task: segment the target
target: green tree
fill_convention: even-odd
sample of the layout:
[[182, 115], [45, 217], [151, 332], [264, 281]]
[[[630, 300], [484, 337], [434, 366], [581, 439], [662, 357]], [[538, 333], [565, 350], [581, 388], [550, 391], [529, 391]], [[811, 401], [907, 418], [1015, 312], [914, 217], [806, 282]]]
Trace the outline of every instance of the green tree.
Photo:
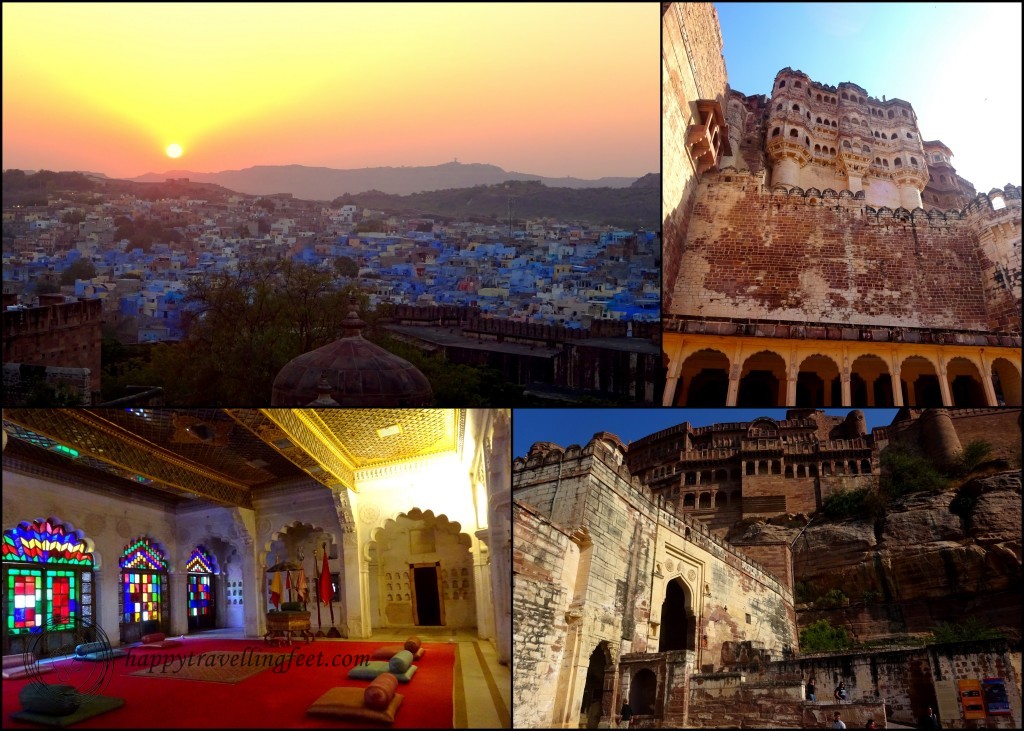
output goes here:
[[339, 256], [334, 261], [335, 270], [339, 275], [349, 277], [357, 277], [359, 270], [359, 266], [353, 259], [343, 256]]
[[843, 651], [851, 646], [851, 639], [845, 627], [834, 627], [826, 620], [818, 620], [799, 633], [800, 649], [802, 653], [829, 652]]
[[89, 280], [96, 276], [96, 269], [91, 260], [79, 257], [68, 266], [61, 274], [60, 281], [62, 285], [73, 285], [77, 279]]
[[62, 223], [75, 225], [85, 221], [85, 214], [80, 210], [76, 209], [72, 209], [63, 214], [60, 219]]

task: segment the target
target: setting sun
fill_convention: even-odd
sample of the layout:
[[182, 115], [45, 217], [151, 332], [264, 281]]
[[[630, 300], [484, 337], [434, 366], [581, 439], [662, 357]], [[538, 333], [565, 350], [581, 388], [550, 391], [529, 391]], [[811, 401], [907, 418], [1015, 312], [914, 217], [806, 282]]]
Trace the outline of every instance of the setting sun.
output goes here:
[[166, 153], [169, 157], [173, 158], [177, 158], [181, 156], [182, 152], [182, 147], [178, 144], [174, 143], [167, 146]]

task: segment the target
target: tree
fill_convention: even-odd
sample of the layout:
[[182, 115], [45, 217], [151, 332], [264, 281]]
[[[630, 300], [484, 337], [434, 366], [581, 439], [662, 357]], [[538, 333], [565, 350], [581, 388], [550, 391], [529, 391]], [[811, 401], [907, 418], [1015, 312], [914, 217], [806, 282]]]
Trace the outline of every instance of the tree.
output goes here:
[[84, 221], [85, 219], [85, 214], [80, 210], [76, 209], [72, 209], [63, 214], [60, 219], [62, 223], [76, 225]]
[[60, 281], [62, 285], [73, 285], [77, 279], [87, 280], [97, 276], [96, 268], [90, 260], [80, 257], [74, 261], [62, 272]]
[[337, 273], [342, 276], [353, 277], [357, 277], [359, 270], [359, 266], [353, 259], [343, 256], [339, 256], [334, 261], [334, 266]]

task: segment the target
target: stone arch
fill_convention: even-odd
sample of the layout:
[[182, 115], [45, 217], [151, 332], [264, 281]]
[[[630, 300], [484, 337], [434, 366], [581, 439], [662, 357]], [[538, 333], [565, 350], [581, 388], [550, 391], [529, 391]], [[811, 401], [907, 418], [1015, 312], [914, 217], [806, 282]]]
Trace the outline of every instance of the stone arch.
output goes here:
[[680, 369], [680, 380], [676, 392], [675, 405], [694, 407], [714, 407], [725, 406], [728, 393], [730, 361], [726, 355], [719, 350], [706, 348], [693, 353], [684, 360]]
[[691, 492], [687, 492], [684, 496], [683, 503], [683, 508], [686, 509], [686, 508], [693, 509], [695, 508], [695, 493]]
[[922, 356], [916, 355], [905, 358], [902, 362], [900, 368], [901, 387], [903, 394], [904, 405], [910, 407], [939, 407], [943, 406], [937, 368], [931, 360]]
[[696, 647], [696, 615], [693, 592], [679, 574], [666, 581], [664, 595], [660, 615], [661, 623], [660, 627], [659, 652], [686, 650], [693, 651]]
[[947, 378], [952, 406], [961, 407], [983, 407], [988, 405], [980, 372], [975, 362], [963, 357], [954, 357], [947, 363]]
[[612, 666], [613, 662], [607, 641], [601, 641], [594, 648], [587, 666], [586, 677], [580, 709], [581, 719], [586, 719], [586, 728], [598, 728], [605, 703], [604, 675], [607, 669]]
[[[407, 511], [398, 511], [370, 532], [367, 551], [370, 556], [370, 585], [371, 625], [375, 627], [426, 624], [416, 599], [418, 589], [429, 588], [420, 585], [414, 569], [409, 569], [410, 564], [440, 564], [435, 567], [441, 626], [477, 628], [476, 595], [473, 553], [475, 536], [463, 530], [459, 522], [450, 520], [446, 515], [414, 507]], [[394, 598], [389, 602], [382, 601], [388, 592], [385, 575], [389, 572], [393, 575], [391, 592]]]
[[837, 405], [842, 401], [836, 395], [840, 386], [840, 374], [838, 364], [829, 356], [817, 353], [804, 358], [799, 365], [796, 388], [796, 407], [821, 407]]
[[744, 361], [740, 376], [737, 405], [743, 407], [776, 407], [784, 405], [787, 364], [784, 358], [776, 352], [764, 350], [749, 356]]
[[699, 494], [698, 505], [698, 509], [703, 510], [709, 509], [712, 507], [711, 502], [711, 492], [702, 492]]
[[998, 402], [1006, 406], [1021, 406], [1021, 396], [1022, 384], [1020, 370], [1006, 358], [998, 357], [992, 361], [991, 368], [992, 381]]
[[716, 509], [719, 508], [726, 507], [728, 500], [727, 495], [724, 491], [720, 491], [715, 494], [714, 499], [714, 505]]
[[892, 380], [888, 365], [881, 357], [873, 354], [867, 354], [856, 357], [851, 365], [851, 407], [893, 407], [893, 402]]
[[630, 684], [629, 704], [635, 715], [654, 715], [656, 711], [657, 687], [657, 677], [653, 671], [647, 668], [642, 668], [633, 675]]
[[[272, 533], [264, 543], [260, 556], [261, 564], [264, 568], [276, 562], [270, 554], [276, 543], [287, 544], [286, 538], [291, 530], [293, 540], [298, 532], [313, 533], [321, 534], [328, 545], [328, 551], [335, 542], [333, 533], [329, 530], [300, 520], [296, 520], [283, 526]], [[279, 561], [295, 560], [295, 557], [279, 557]], [[321, 550], [322, 546], [318, 545], [316, 550]]]

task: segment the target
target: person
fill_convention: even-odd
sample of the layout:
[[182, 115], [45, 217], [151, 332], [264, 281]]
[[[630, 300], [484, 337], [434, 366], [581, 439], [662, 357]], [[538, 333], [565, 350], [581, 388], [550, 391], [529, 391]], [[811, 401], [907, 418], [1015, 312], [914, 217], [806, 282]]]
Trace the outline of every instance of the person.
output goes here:
[[847, 729], [846, 725], [841, 719], [841, 715], [839, 711], [834, 712], [834, 718], [833, 723], [830, 728], [833, 729]]
[[631, 707], [626, 699], [623, 698], [621, 709], [620, 708], [621, 723], [623, 727], [629, 727], [631, 724], [631, 720], [633, 713]]
[[834, 692], [834, 697], [836, 701], [841, 702], [846, 701], [847, 697], [847, 693], [844, 681], [840, 681]]
[[872, 719], [868, 719], [865, 726], [865, 729], [877, 729], [877, 725], [875, 721]]
[[918, 727], [926, 731], [936, 731], [942, 728], [939, 719], [935, 714], [932, 707], [927, 707], [927, 713], [920, 719]]
[[814, 678], [812, 677], [808, 679], [806, 686], [806, 696], [808, 701], [816, 702], [816, 690]]

